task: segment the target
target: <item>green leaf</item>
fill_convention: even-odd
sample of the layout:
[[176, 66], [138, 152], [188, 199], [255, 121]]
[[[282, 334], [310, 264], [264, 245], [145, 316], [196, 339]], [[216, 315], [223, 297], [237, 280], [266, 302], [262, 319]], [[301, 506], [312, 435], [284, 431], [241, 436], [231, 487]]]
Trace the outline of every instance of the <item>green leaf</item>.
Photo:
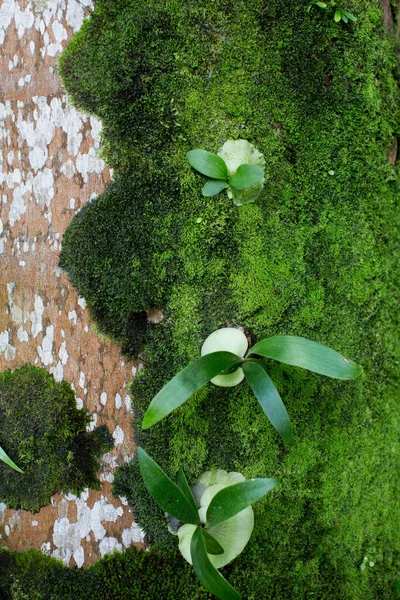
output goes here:
[[203, 536], [206, 547], [206, 550], [208, 554], [216, 555], [220, 555], [224, 553], [224, 549], [220, 544], [207, 530], [203, 529]]
[[221, 600], [241, 600], [241, 596], [216, 569], [209, 560], [203, 535], [203, 531], [199, 526], [192, 536], [190, 550], [194, 569], [197, 576], [202, 585], [211, 593]]
[[197, 512], [198, 508], [194, 497], [191, 489], [188, 483], [185, 475], [182, 469], [179, 470], [177, 477], [177, 484], [179, 488], [191, 504], [195, 511]]
[[343, 11], [342, 15], [343, 14], [344, 15], [350, 20], [354, 22], [358, 21], [357, 20], [357, 18], [352, 14], [347, 11]]
[[243, 363], [242, 367], [245, 377], [268, 419], [287, 445], [293, 445], [295, 441], [293, 431], [287, 411], [280, 396], [278, 391], [267, 373], [264, 364], [259, 360], [249, 359]]
[[0, 460], [2, 461], [15, 470], [20, 473], [24, 473], [24, 471], [19, 468], [11, 459], [1, 447], [0, 448]]
[[248, 356], [255, 354], [274, 359], [280, 362], [291, 365], [300, 367], [314, 372], [320, 374], [339, 379], [353, 379], [362, 374], [363, 368], [334, 350], [328, 347], [302, 337], [292, 336], [274, 336], [258, 343], [249, 351]]
[[215, 494], [210, 503], [207, 510], [206, 517], [207, 526], [212, 527], [234, 516], [258, 500], [274, 487], [278, 484], [278, 480], [271, 478], [259, 478], [241, 482], [224, 488]]
[[240, 191], [244, 189], [252, 186], [259, 182], [263, 178], [264, 172], [262, 168], [257, 165], [253, 164], [243, 164], [239, 166], [234, 175], [229, 178], [229, 185], [236, 190]]
[[348, 20], [345, 14], [343, 12], [341, 16], [341, 17], [344, 23], [348, 23]]
[[316, 5], [320, 7], [325, 9], [326, 7], [327, 9], [327, 4], [324, 2], [320, 2], [319, 1], [315, 2]]
[[138, 457], [140, 469], [146, 488], [155, 500], [161, 507], [164, 511], [183, 522], [198, 525], [200, 521], [197, 509], [195, 509], [185, 495], [179, 488], [162, 470], [148, 454], [140, 447], [138, 449]]
[[203, 188], [202, 191], [203, 196], [207, 197], [211, 197], [216, 195], [220, 193], [222, 190], [227, 188], [229, 184], [225, 181], [219, 180], [211, 180], [206, 183]]
[[144, 416], [142, 428], [146, 429], [157, 423], [188, 399], [189, 397], [222, 371], [232, 366], [240, 361], [236, 355], [230, 352], [221, 351], [208, 354], [203, 356], [186, 367], [164, 386], [151, 402]]
[[215, 154], [200, 149], [196, 149], [188, 152], [186, 155], [188, 161], [193, 168], [202, 174], [214, 179], [222, 180], [226, 180], [228, 176], [228, 170], [224, 160]]
[[334, 14], [334, 18], [335, 22], [340, 22], [340, 21], [342, 17], [341, 13], [338, 9]]

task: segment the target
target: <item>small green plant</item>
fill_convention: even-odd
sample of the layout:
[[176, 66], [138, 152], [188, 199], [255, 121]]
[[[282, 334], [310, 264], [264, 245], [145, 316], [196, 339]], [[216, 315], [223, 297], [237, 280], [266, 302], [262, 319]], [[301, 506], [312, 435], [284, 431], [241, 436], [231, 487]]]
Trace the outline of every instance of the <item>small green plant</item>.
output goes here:
[[23, 473], [23, 472], [12, 460], [2, 448], [0, 446], [0, 460], [2, 461], [15, 470], [21, 473]]
[[141, 447], [138, 447], [138, 457], [140, 469], [147, 490], [171, 519], [170, 532], [179, 535], [179, 548], [183, 556], [193, 567], [200, 582], [207, 590], [222, 600], [240, 600], [241, 596], [217, 570], [229, 563], [241, 553], [249, 540], [254, 526], [254, 517], [251, 505], [262, 497], [278, 484], [278, 480], [270, 478], [259, 478], [247, 480], [239, 473], [228, 473], [222, 470], [204, 473], [194, 486], [190, 487], [182, 469], [178, 473], [176, 485]]
[[210, 178], [203, 187], [202, 192], [205, 197], [211, 197], [218, 194], [226, 188], [229, 196], [237, 206], [255, 201], [263, 188], [264, 180], [264, 171], [265, 159], [247, 140], [228, 140], [219, 150], [217, 154], [198, 149], [188, 152], [186, 156], [191, 166], [200, 173]]
[[355, 16], [349, 12], [341, 8], [338, 8], [335, 1], [331, 0], [330, 2], [315, 1], [310, 4], [307, 8], [307, 12], [309, 12], [313, 6], [317, 6], [322, 9], [326, 10], [331, 9], [335, 9], [334, 18], [335, 22], [344, 21], [342, 22], [347, 23], [350, 21], [356, 22], [357, 20]]
[[332, 349], [310, 340], [295, 336], [274, 336], [259, 342], [247, 351], [248, 345], [247, 338], [241, 330], [233, 328], [223, 328], [212, 333], [203, 344], [200, 358], [189, 365], [168, 382], [154, 398], [150, 404], [144, 416], [142, 427], [146, 429], [154, 425], [177, 408], [204, 385], [209, 382], [222, 387], [232, 387], [238, 385], [245, 377], [266, 416], [286, 443], [291, 446], [294, 442], [294, 435], [288, 414], [278, 391], [267, 373], [266, 366], [261, 357], [273, 359], [286, 364], [303, 368], [329, 377], [346, 380], [358, 377], [363, 371], [362, 367]]

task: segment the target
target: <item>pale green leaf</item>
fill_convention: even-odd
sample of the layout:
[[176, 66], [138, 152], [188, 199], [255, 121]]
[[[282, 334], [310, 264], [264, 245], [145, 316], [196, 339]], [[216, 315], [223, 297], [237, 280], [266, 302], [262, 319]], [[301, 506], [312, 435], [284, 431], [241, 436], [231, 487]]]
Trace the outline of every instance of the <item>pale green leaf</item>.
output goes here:
[[224, 189], [228, 187], [228, 183], [226, 181], [218, 180], [209, 180], [204, 186], [202, 190], [202, 194], [206, 197], [210, 197], [214, 196], [218, 194]]
[[241, 164], [238, 168], [235, 174], [229, 178], [229, 185], [234, 189], [240, 191], [246, 188], [248, 188], [256, 184], [263, 179], [264, 175], [264, 171], [258, 165], [252, 164]]
[[221, 180], [226, 180], [228, 176], [228, 169], [223, 159], [215, 154], [200, 149], [196, 149], [188, 152], [186, 155], [188, 161], [193, 168], [202, 174], [214, 179]]
[[280, 362], [291, 365], [300, 367], [314, 372], [320, 374], [339, 379], [353, 379], [362, 374], [363, 368], [334, 350], [328, 347], [302, 337], [292, 336], [275, 336], [266, 339], [258, 343], [250, 349], [248, 356], [255, 354], [274, 359]]
[[0, 460], [2, 461], [15, 470], [20, 473], [21, 473], [25, 472], [19, 468], [6, 453], [0, 446]]

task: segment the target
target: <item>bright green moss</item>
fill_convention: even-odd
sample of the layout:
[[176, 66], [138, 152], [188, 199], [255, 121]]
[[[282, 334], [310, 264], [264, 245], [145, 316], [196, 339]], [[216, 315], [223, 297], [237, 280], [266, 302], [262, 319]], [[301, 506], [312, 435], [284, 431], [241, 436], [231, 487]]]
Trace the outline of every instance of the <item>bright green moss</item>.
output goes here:
[[[89, 20], [61, 58], [60, 73], [75, 104], [104, 118], [104, 156], [117, 170], [117, 182], [74, 219], [64, 239], [61, 260], [101, 327], [134, 353], [143, 343], [147, 366], [131, 384], [135, 414], [135, 438], [171, 477], [182, 465], [190, 480], [214, 467], [243, 472], [246, 476], [280, 476], [282, 485], [256, 507], [256, 531], [245, 552], [225, 571], [231, 583], [251, 600], [264, 598], [392, 600], [395, 579], [400, 570], [398, 479], [398, 376], [399, 346], [396, 305], [399, 279], [399, 224], [397, 174], [385, 158], [399, 122], [395, 56], [383, 30], [379, 0], [354, 0], [345, 7], [359, 19], [355, 25], [336, 24], [324, 11], [305, 11], [309, 0], [257, 0], [247, 3], [218, 0], [130, 1], [110, 3], [98, 0], [94, 19]], [[271, 375], [284, 399], [299, 443], [288, 452], [268, 423], [245, 383], [231, 391], [208, 386], [168, 418], [147, 432], [140, 431], [141, 418], [156, 391], [191, 360], [199, 356], [201, 343], [210, 332], [223, 325], [246, 326], [254, 341], [276, 334], [302, 335], [328, 345], [362, 363], [366, 372], [361, 382], [338, 382], [270, 362]], [[255, 204], [238, 209], [223, 195], [207, 200], [200, 195], [204, 179], [188, 166], [184, 154], [195, 147], [215, 152], [228, 138], [250, 140], [266, 157], [266, 187]], [[129, 497], [138, 519], [152, 539], [170, 547], [176, 542], [167, 532], [163, 515], [144, 489], [135, 461], [118, 471], [114, 490]], [[141, 340], [128, 331], [137, 314], [157, 305], [165, 307], [165, 322], [150, 329]], [[360, 569], [365, 555], [376, 564]]]
[[0, 501], [6, 502], [7, 506], [37, 512], [43, 506], [49, 503], [50, 496], [61, 491], [73, 491], [79, 494], [85, 487], [100, 488], [96, 475], [99, 467], [97, 457], [110, 449], [113, 445], [112, 440], [105, 428], [100, 427], [92, 432], [87, 432], [86, 427], [90, 422], [90, 417], [86, 410], [77, 410], [74, 393], [66, 382], [58, 383], [45, 370], [28, 365], [12, 372], [8, 370], [0, 373], [0, 438], [2, 447], [25, 473], [19, 473], [0, 461]]

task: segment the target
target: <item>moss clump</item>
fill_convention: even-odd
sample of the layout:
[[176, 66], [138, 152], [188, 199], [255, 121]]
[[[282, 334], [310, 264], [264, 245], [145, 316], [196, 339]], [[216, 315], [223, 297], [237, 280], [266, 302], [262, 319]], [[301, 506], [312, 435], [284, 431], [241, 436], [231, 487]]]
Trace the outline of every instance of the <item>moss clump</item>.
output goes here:
[[27, 365], [13, 372], [9, 370], [0, 373], [0, 438], [2, 447], [24, 472], [22, 475], [0, 461], [0, 501], [6, 502], [9, 507], [26, 509], [35, 512], [48, 503], [51, 495], [58, 492], [71, 490], [77, 494], [86, 487], [99, 488], [99, 483], [96, 477], [98, 466], [97, 457], [112, 447], [112, 439], [104, 428], [98, 428], [92, 432], [87, 432], [86, 428], [91, 419], [86, 410], [77, 410], [74, 393], [66, 382], [59, 383], [43, 369]]
[[[268, 597], [284, 600], [294, 598], [392, 599], [400, 566], [398, 480], [399, 432], [397, 367], [399, 359], [398, 312], [394, 302], [399, 290], [399, 220], [397, 172], [385, 158], [399, 124], [395, 53], [384, 32], [379, 1], [352, 0], [346, 8], [359, 19], [355, 25], [336, 24], [324, 11], [306, 11], [308, 0], [255, 0], [250, 3], [223, 0], [125, 1], [112, 4], [97, 0], [94, 19], [90, 19], [63, 55], [59, 70], [76, 105], [104, 118], [104, 156], [116, 169], [116, 184], [74, 219], [63, 241], [62, 263], [91, 307], [112, 322], [109, 331], [126, 344], [128, 315], [161, 304], [165, 307], [164, 323], [148, 330], [143, 340], [147, 366], [131, 384], [135, 413], [135, 438], [171, 477], [182, 466], [190, 481], [211, 468], [241, 471], [246, 477], [278, 476], [283, 484], [255, 507], [256, 531], [242, 555], [226, 571], [230, 582], [251, 600]], [[288, 453], [245, 384], [229, 391], [208, 386], [172, 415], [149, 431], [140, 431], [140, 421], [154, 394], [178, 371], [199, 355], [202, 342], [212, 331], [223, 325], [240, 325], [251, 330], [253, 341], [280, 334], [302, 335], [330, 346], [365, 366], [365, 376], [361, 381], [341, 383], [271, 362], [269, 368], [288, 409], [299, 444]], [[215, 152], [228, 139], [246, 139], [265, 155], [266, 184], [256, 203], [238, 208], [221, 195], [207, 200], [201, 196], [203, 178], [189, 168], [184, 155], [195, 147]], [[168, 546], [176, 542], [166, 531], [164, 517], [148, 497], [134, 462], [118, 471], [114, 490], [128, 496], [151, 539]], [[131, 87], [142, 85], [140, 96], [126, 98], [119, 87], [121, 71]], [[156, 26], [148, 45], [147, 29], [153, 22], [146, 10], [152, 8], [163, 24], [161, 35]], [[85, 238], [92, 255], [88, 266], [79, 251]], [[108, 231], [104, 245], [90, 217]], [[119, 68], [114, 70], [103, 56], [105, 47]], [[146, 61], [146, 77], [136, 74], [140, 61]], [[360, 570], [364, 556], [376, 565]], [[132, 45], [139, 61], [130, 60]], [[161, 50], [163, 71], [157, 68]]]
[[155, 549], [145, 552], [131, 548], [125, 552], [108, 555], [86, 570], [67, 568], [59, 561], [44, 555], [35, 550], [19, 553], [13, 553], [0, 548], [0, 595], [3, 600], [70, 600], [77, 598], [81, 600], [91, 600], [96, 597], [105, 600], [179, 600], [206, 600], [212, 597], [207, 592], [200, 590], [191, 568], [176, 550], [168, 556]]

